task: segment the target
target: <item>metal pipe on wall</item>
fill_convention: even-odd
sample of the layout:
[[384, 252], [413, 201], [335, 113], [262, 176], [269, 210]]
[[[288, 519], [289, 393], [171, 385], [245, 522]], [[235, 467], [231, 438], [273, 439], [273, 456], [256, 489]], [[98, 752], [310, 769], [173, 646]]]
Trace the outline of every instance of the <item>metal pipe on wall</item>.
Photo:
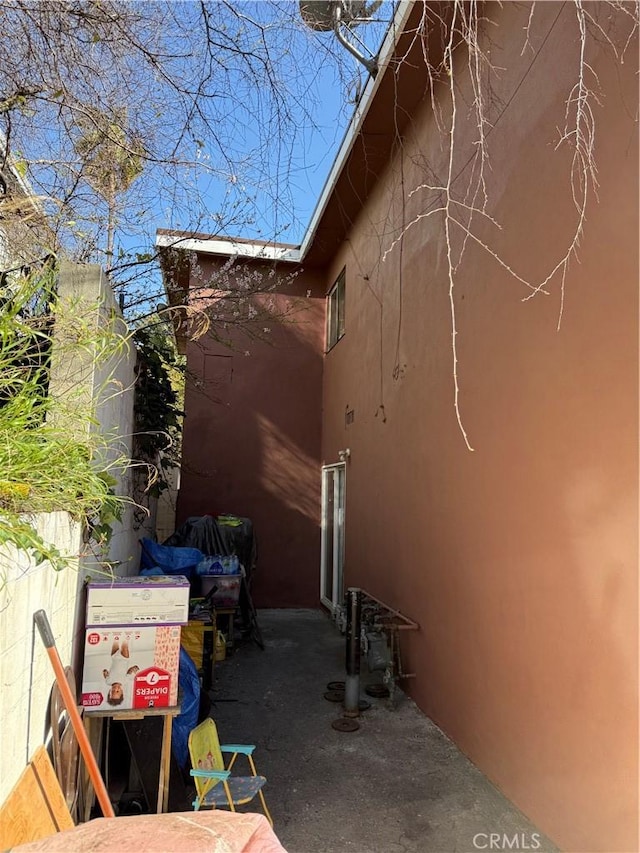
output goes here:
[[347, 620], [346, 635], [346, 677], [345, 686], [344, 709], [345, 715], [359, 716], [359, 703], [360, 691], [359, 687], [360, 667], [360, 645], [361, 625], [362, 591], [358, 588], [349, 588], [347, 592], [346, 611]]

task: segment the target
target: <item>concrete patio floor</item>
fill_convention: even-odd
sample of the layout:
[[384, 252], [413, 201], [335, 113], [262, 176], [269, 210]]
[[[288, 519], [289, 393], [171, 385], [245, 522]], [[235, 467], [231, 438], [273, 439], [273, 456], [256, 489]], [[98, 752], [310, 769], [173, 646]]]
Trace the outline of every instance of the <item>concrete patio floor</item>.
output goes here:
[[[289, 853], [474, 853], [479, 850], [557, 851], [556, 847], [531, 824], [403, 693], [393, 710], [387, 700], [366, 698], [372, 707], [361, 715], [359, 731], [345, 734], [330, 727], [342, 707], [323, 698], [330, 680], [344, 680], [345, 639], [321, 610], [261, 610], [258, 615], [266, 650], [245, 640], [227, 660], [216, 665], [211, 716], [216, 720], [222, 742], [256, 743], [256, 764], [268, 781], [265, 793], [278, 836]], [[374, 680], [363, 663], [361, 687]]]

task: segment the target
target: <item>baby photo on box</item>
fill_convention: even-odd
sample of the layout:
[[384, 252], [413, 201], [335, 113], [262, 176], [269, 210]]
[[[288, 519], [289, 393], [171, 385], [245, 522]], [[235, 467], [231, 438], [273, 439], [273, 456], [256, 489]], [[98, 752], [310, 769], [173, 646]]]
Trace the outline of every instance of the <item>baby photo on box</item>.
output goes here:
[[90, 627], [86, 632], [82, 693], [82, 706], [94, 710], [116, 710], [172, 706], [177, 704], [177, 698], [180, 634], [180, 626], [139, 627], [104, 630]]

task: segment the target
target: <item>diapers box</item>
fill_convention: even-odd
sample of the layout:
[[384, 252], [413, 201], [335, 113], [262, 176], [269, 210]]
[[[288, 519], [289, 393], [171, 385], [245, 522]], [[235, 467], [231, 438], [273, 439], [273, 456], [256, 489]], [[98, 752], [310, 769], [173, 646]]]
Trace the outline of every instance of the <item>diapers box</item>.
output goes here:
[[82, 689], [82, 705], [88, 710], [118, 710], [176, 706], [178, 695], [178, 673], [181, 629], [178, 625], [111, 628], [88, 627], [85, 634], [85, 650]]
[[186, 577], [161, 575], [98, 579], [90, 581], [87, 586], [87, 600], [86, 623], [87, 628], [95, 626], [129, 626], [183, 624], [188, 622], [190, 584]]

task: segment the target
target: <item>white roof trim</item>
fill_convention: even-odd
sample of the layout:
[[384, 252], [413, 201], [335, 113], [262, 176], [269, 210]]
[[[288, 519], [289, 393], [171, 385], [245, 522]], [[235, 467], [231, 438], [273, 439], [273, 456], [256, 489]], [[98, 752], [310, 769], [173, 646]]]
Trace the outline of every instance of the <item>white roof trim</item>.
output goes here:
[[380, 84], [384, 70], [388, 64], [394, 49], [398, 36], [404, 31], [404, 27], [414, 4], [413, 0], [400, 0], [394, 19], [388, 30], [379, 52], [377, 76], [369, 78], [344, 137], [340, 148], [315, 208], [301, 244], [301, 255], [303, 259], [312, 242], [317, 228], [339, 176], [342, 171], [371, 103]]
[[204, 254], [244, 257], [267, 260], [274, 260], [295, 263], [299, 263], [301, 259], [300, 248], [282, 246], [277, 244], [267, 244], [238, 241], [228, 238], [198, 238], [180, 237], [179, 233], [156, 234], [156, 246], [162, 248], [177, 248]]
[[205, 254], [232, 256], [301, 263], [313, 240], [317, 228], [362, 125], [371, 103], [380, 84], [384, 71], [391, 57], [398, 37], [403, 31], [414, 4], [414, 0], [399, 0], [394, 19], [387, 32], [379, 53], [377, 75], [368, 79], [365, 89], [348, 126], [328, 177], [325, 183], [300, 246], [296, 248], [286, 247], [276, 244], [269, 245], [237, 241], [230, 238], [201, 239], [191, 238], [180, 238], [178, 234], [156, 234], [156, 246], [161, 247], [173, 246]]

